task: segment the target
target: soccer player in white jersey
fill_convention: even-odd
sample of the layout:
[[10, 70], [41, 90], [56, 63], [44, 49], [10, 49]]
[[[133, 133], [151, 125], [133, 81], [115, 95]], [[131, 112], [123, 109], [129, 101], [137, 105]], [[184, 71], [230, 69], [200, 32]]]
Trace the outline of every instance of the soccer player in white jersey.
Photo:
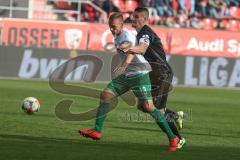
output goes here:
[[132, 33], [132, 32], [124, 28], [123, 27], [123, 17], [121, 13], [113, 13], [109, 18], [109, 27], [111, 31], [114, 36], [114, 41], [119, 57], [122, 62], [115, 68], [114, 72], [118, 76], [112, 80], [106, 87], [102, 92], [100, 96], [100, 101], [96, 117], [95, 125], [93, 128], [85, 130], [81, 129], [80, 128], [79, 133], [85, 137], [86, 137], [98, 140], [102, 138], [102, 134], [101, 134], [106, 115], [114, 99], [119, 96], [130, 90], [131, 90], [138, 99], [138, 105], [139, 109], [150, 114], [154, 118], [156, 122], [162, 130], [168, 137], [170, 141], [176, 143], [170, 143], [169, 147], [169, 151], [176, 151], [178, 143], [178, 137], [173, 134], [163, 114], [159, 110], [155, 108], [152, 100], [151, 91], [151, 83], [149, 77], [149, 72], [150, 70], [149, 65], [142, 55], [128, 54], [127, 55], [122, 52], [126, 48], [136, 44], [136, 37]]

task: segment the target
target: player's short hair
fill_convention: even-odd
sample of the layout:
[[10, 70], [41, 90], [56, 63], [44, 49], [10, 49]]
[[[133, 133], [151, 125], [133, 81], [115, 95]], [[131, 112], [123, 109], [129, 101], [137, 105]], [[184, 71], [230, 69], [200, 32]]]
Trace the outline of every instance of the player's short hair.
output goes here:
[[111, 14], [109, 18], [109, 23], [110, 23], [115, 19], [119, 19], [123, 21], [123, 17], [122, 13], [118, 12], [114, 12], [116, 13]]
[[134, 12], [143, 13], [145, 14], [148, 19], [149, 17], [149, 12], [147, 8], [143, 7], [139, 7], [135, 9]]

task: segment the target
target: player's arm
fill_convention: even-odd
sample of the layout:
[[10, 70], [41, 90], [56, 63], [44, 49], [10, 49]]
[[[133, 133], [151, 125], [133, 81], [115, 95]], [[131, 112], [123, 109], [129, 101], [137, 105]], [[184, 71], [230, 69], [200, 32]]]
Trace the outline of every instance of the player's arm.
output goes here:
[[120, 75], [121, 74], [126, 70], [127, 66], [131, 63], [135, 56], [134, 54], [128, 54], [124, 62], [115, 68], [113, 71], [115, 75]]
[[150, 43], [150, 38], [149, 34], [143, 34], [139, 40], [138, 45], [130, 47], [126, 50], [125, 49], [126, 54], [139, 54], [144, 55], [146, 52]]
[[[125, 50], [127, 50], [131, 48], [132, 47], [132, 43], [130, 42], [126, 42], [122, 43], [119, 47], [120, 49], [124, 51]], [[135, 56], [134, 54], [128, 54], [126, 57], [125, 62], [124, 60], [123, 64], [127, 64], [131, 63]]]
[[[135, 56], [134, 54], [128, 54], [122, 64], [121, 64], [115, 68], [113, 72], [117, 75], [119, 75], [123, 73], [127, 67], [133, 60]], [[128, 49], [132, 46], [131, 43], [124, 43], [120, 45], [119, 48], [119, 49], [123, 51]]]
[[125, 60], [122, 64], [123, 67], [126, 67], [131, 63], [135, 56], [134, 54], [129, 54], [127, 55]]
[[144, 55], [145, 54], [147, 50], [149, 45], [148, 44], [143, 42], [143, 43], [138, 44], [140, 45], [130, 47], [127, 51], [126, 49], [126, 54], [130, 55], [135, 54], [139, 54]]

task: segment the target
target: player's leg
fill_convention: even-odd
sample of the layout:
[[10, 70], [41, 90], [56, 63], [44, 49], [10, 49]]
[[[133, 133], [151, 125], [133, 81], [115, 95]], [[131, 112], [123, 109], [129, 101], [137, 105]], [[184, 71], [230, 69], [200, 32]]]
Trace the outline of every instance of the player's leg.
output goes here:
[[178, 129], [175, 124], [176, 123], [174, 115], [172, 115], [172, 112], [168, 112], [166, 108], [165, 111], [165, 117], [171, 129], [175, 135], [177, 135], [180, 139], [180, 141], [178, 145], [178, 148], [182, 148], [186, 143], [186, 142], [185, 138], [182, 137], [179, 132]]
[[171, 116], [175, 113], [171, 112], [166, 113], [166, 105], [168, 97], [168, 95], [166, 91], [165, 93], [162, 91], [167, 90], [168, 90], [167, 88], [169, 87], [169, 83], [164, 83], [164, 81], [160, 81], [162, 82], [159, 82], [159, 91], [157, 93], [153, 93], [155, 97], [153, 99], [154, 104], [156, 108], [157, 108], [164, 114], [169, 126], [174, 134], [179, 138], [181, 143], [178, 144], [178, 148], [182, 148], [182, 147], [186, 142], [186, 141], [181, 135], [178, 130], [178, 129], [175, 124], [175, 120], [173, 116]]
[[98, 140], [99, 139], [101, 139], [102, 135], [101, 133], [105, 119], [106, 119], [107, 113], [108, 113], [111, 100], [115, 98], [116, 96], [112, 90], [108, 88], [106, 88], [101, 92], [100, 96], [100, 100], [99, 105], [97, 109], [96, 120], [95, 119], [95, 124], [94, 128], [89, 129], [85, 130], [81, 129], [80, 128], [79, 133], [85, 137], [87, 137]]
[[164, 133], [168, 136], [170, 145], [169, 146], [169, 150], [171, 151], [175, 151], [178, 149], [176, 148], [181, 148], [180, 145], [181, 140], [180, 140], [178, 136], [175, 135], [170, 127], [168, 122], [166, 120], [164, 114], [162, 114], [160, 110], [154, 107], [153, 102], [148, 100], [149, 101], [144, 101], [140, 102], [139, 106], [141, 106], [143, 111], [146, 112], [148, 112], [155, 120], [155, 121]]
[[101, 139], [102, 135], [101, 133], [105, 119], [106, 119], [107, 113], [108, 113], [111, 101], [116, 97], [115, 93], [109, 88], [105, 88], [101, 93], [100, 96], [100, 100], [99, 105], [97, 111], [96, 117], [95, 124], [94, 128], [89, 129], [85, 130], [79, 130], [79, 133], [85, 137], [87, 137], [98, 140], [99, 139]]
[[[180, 111], [176, 112], [171, 110], [167, 107], [164, 108], [160, 110], [162, 111], [160, 112], [165, 113], [166, 118], [167, 117], [171, 117], [171, 119], [175, 121], [179, 129], [182, 129], [183, 127], [184, 112], [182, 111]], [[156, 107], [160, 109], [162, 106], [166, 106], [165, 104], [163, 105], [159, 105], [160, 102], [161, 104], [162, 99], [167, 99], [168, 95], [169, 94], [161, 95], [163, 93], [154, 94], [153, 92], [152, 96], [153, 94], [153, 100]], [[162, 100], [165, 101], [167, 100]]]
[[162, 131], [166, 133], [169, 139], [175, 138], [175, 136], [168, 124], [164, 116], [161, 112], [161, 111], [154, 107], [154, 105], [152, 101], [153, 100], [146, 100], [144, 101], [139, 101], [138, 108], [142, 108], [139, 110], [141, 110], [148, 113], [154, 118], [156, 122], [162, 130]]
[[170, 143], [170, 151], [176, 151], [178, 142], [179, 142], [179, 138], [174, 135], [171, 130], [164, 116], [159, 110], [155, 108], [152, 100], [151, 91], [151, 85], [150, 81], [149, 76], [148, 74], [144, 74], [139, 76], [131, 82], [131, 88], [133, 92], [139, 100], [138, 108], [143, 111], [148, 113], [154, 118], [156, 122], [163, 132], [165, 132], [169, 139]]
[[109, 88], [109, 84], [108, 87], [104, 89], [100, 95], [100, 99], [99, 106], [97, 112], [95, 124], [94, 130], [98, 132], [99, 133], [101, 133], [103, 126], [105, 120], [108, 112], [109, 112], [110, 109], [109, 109], [112, 102], [116, 97], [116, 95], [112, 89], [113, 88]]
[[146, 112], [150, 114], [156, 121], [156, 122], [162, 130], [166, 133], [169, 138], [174, 138], [175, 136], [172, 132], [168, 125], [164, 116], [158, 109], [156, 109], [153, 103], [151, 93], [151, 83], [149, 78], [149, 74], [139, 74], [139, 75], [131, 80], [131, 89], [136, 97], [137, 97], [139, 101], [138, 108], [144, 112]]
[[185, 117], [185, 113], [183, 111], [179, 111], [177, 112], [173, 111], [168, 108], [166, 108], [165, 113], [166, 117], [167, 116], [173, 117], [172, 118], [176, 123], [178, 127], [179, 130], [183, 128], [183, 121]]
[[175, 124], [175, 121], [171, 115], [172, 114], [167, 114], [166, 111], [166, 104], [168, 96], [169, 95], [162, 95], [164, 96], [159, 96], [154, 98], [154, 103], [156, 107], [157, 108], [164, 114], [167, 121], [173, 133], [179, 137], [181, 140], [182, 138], [182, 137], [179, 132]]
[[[152, 94], [155, 106], [158, 108], [165, 106], [166, 106], [166, 102], [167, 100], [168, 94], [172, 89], [172, 85], [171, 85], [173, 77], [173, 73], [170, 67], [168, 67], [164, 69], [155, 70], [151, 72], [151, 78], [150, 76], [152, 87]], [[182, 122], [183, 117], [176, 112], [173, 111], [165, 107], [163, 108], [166, 110], [162, 110], [165, 112], [174, 119], [177, 124], [179, 128], [182, 128]], [[162, 101], [164, 102], [161, 102]]]
[[[176, 113], [174, 112], [170, 112], [170, 110], [168, 110], [168, 114], [166, 114], [166, 106], [168, 95], [168, 93], [171, 89], [171, 84], [173, 76], [172, 72], [166, 72], [164, 75], [163, 72], [164, 71], [156, 70], [155, 71], [151, 73], [151, 84], [153, 85], [152, 90], [153, 101], [156, 108], [157, 108], [164, 114], [169, 126], [174, 134], [180, 138], [178, 139], [180, 139], [185, 142], [185, 141], [184, 137], [183, 139], [178, 130], [178, 129], [175, 124], [175, 120], [173, 116], [172, 115]], [[181, 147], [182, 146], [178, 147], [181, 148]]]
[[129, 90], [130, 88], [126, 80], [124, 75], [121, 75], [111, 81], [103, 91], [101, 92], [99, 106], [97, 111], [95, 125], [93, 129], [85, 130], [79, 130], [79, 131], [83, 136], [88, 137], [94, 139], [99, 139], [103, 136], [101, 134], [103, 126], [103, 125], [107, 116], [107, 114], [111, 109], [112, 105], [114, 105], [117, 97], [122, 94]]
[[[163, 77], [162, 75], [162, 79], [158, 79], [160, 80], [159, 84], [163, 89], [164, 87], [162, 94], [161, 91], [159, 95], [166, 95], [166, 100], [168, 96], [168, 94], [172, 89], [172, 85], [173, 73], [174, 72], [170, 71], [166, 74], [165, 73]], [[183, 121], [184, 115], [183, 111], [180, 111], [176, 112], [171, 110], [167, 107], [165, 107], [165, 114], [166, 114], [171, 116], [173, 120], [175, 120], [176, 123], [178, 127], [178, 129], [182, 129], [183, 125]], [[165, 99], [165, 97], [164, 97], [161, 99]]]

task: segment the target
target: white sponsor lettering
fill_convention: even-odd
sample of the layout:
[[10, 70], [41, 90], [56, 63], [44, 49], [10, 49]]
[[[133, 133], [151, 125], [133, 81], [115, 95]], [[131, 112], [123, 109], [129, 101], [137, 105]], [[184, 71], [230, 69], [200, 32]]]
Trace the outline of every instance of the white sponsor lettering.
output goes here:
[[203, 57], [202, 59], [201, 57], [200, 68], [199, 81], [199, 85], [203, 86], [207, 86], [208, 71], [208, 59], [207, 57]]
[[44, 79], [46, 79], [49, 75], [51, 73], [56, 69], [56, 66], [58, 66], [58, 60], [56, 59], [49, 60], [49, 61], [48, 63], [48, 59], [43, 58], [42, 60], [41, 58], [40, 69], [41, 67], [40, 72], [40, 77]]
[[188, 57], [190, 56], [186, 57], [186, 61], [185, 65], [186, 63], [185, 70], [185, 80], [184, 80], [186, 85], [197, 85], [197, 78], [193, 76], [194, 62], [194, 57]]
[[239, 41], [233, 40], [229, 40], [228, 43], [228, 50], [226, 50], [230, 53], [233, 53], [238, 55], [239, 57], [240, 55], [240, 43], [237, 42]]
[[31, 57], [32, 55], [32, 51], [30, 50], [25, 50], [24, 54], [20, 68], [18, 75], [19, 77], [26, 78], [30, 78], [34, 76], [37, 72], [39, 64], [37, 63], [39, 63], [37, 58], [33, 58]]
[[223, 52], [224, 50], [224, 40], [222, 39], [217, 39], [213, 41], [201, 41], [196, 38], [192, 37], [194, 38], [191, 38], [187, 46], [187, 49], [190, 50], [204, 51], [219, 52]]
[[221, 87], [226, 86], [227, 83], [228, 73], [226, 70], [220, 68], [223, 68], [227, 66], [228, 62], [225, 58], [217, 58], [215, 59], [214, 59], [210, 67], [209, 78], [211, 83], [215, 86]]
[[[195, 62], [195, 57], [186, 57], [185, 70], [184, 84], [186, 85], [197, 86], [204, 86], [225, 87], [235, 87], [240, 86], [240, 60], [236, 60], [232, 68], [232, 70], [228, 70], [230, 64], [231, 67], [231, 63], [229, 63], [228, 59], [224, 58], [218, 58], [212, 59], [212, 61], [207, 57], [203, 57], [198, 60], [200, 60], [199, 62]], [[200, 65], [199, 67], [196, 65]]]
[[240, 84], [240, 60], [238, 60], [240, 59], [236, 60], [236, 62], [233, 68], [232, 74], [229, 81], [229, 85], [227, 86], [232, 87], [234, 87], [238, 84]]
[[[31, 78], [38, 77], [41, 79], [47, 79], [49, 76], [56, 68], [68, 60], [66, 59], [53, 59], [55, 58], [50, 59], [33, 57], [32, 50], [25, 50], [19, 71], [18, 76], [22, 78]], [[71, 71], [65, 79], [66, 80], [83, 80], [84, 76], [85, 76], [89, 66], [88, 64], [79, 65], [79, 67], [75, 69], [73, 69], [74, 65], [74, 63], [71, 63], [67, 65], [67, 68], [65, 72], [67, 73], [67, 71]], [[39, 76], [38, 74], [39, 72]]]

